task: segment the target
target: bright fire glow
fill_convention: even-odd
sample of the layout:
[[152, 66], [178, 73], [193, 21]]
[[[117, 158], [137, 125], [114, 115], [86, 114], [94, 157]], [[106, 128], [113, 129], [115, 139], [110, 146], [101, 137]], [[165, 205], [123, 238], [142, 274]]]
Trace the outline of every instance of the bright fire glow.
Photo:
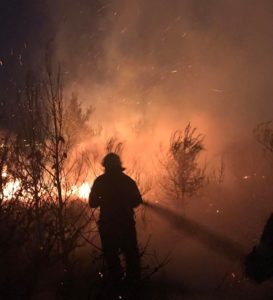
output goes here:
[[[21, 181], [18, 179], [12, 179], [5, 183], [3, 187], [3, 200], [5, 201], [13, 199], [17, 192], [20, 191], [21, 187]], [[73, 185], [69, 191], [67, 192], [67, 196], [71, 196], [82, 199], [88, 199], [91, 188], [91, 184], [87, 182], [85, 182], [80, 185]], [[7, 178], [8, 176], [8, 172], [6, 167], [4, 167], [2, 171], [2, 178], [8, 179]]]
[[21, 183], [17, 178], [15, 181], [11, 181], [7, 182], [5, 186], [4, 185], [3, 194], [3, 200], [9, 200], [13, 198], [16, 193], [17, 192], [19, 191], [21, 184]]
[[[3, 200], [8, 200], [13, 198], [16, 193], [17, 192], [19, 191], [21, 184], [20, 180], [16, 179], [17, 180], [11, 180], [6, 183], [3, 189]], [[5, 166], [4, 165], [2, 172], [2, 178], [6, 179], [8, 175], [7, 171], [7, 167]]]
[[86, 182], [82, 184], [79, 186], [75, 186], [77, 185], [72, 186], [70, 192], [69, 190], [69, 194], [75, 196], [75, 197], [79, 197], [81, 199], [88, 199], [91, 188], [91, 184]]
[[91, 187], [90, 189], [90, 184], [88, 183], [84, 183], [79, 187], [78, 192], [79, 190], [78, 195], [81, 199], [88, 199], [90, 191]]

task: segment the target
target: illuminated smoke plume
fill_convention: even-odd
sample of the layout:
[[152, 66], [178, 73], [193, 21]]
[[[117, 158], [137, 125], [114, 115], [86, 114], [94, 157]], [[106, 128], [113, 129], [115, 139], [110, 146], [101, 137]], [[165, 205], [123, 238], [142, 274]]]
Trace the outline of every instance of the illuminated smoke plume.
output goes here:
[[59, 59], [64, 63], [67, 73], [67, 91], [76, 90], [84, 103], [94, 105], [96, 111], [94, 118], [107, 129], [127, 139], [133, 127], [143, 134], [139, 137], [139, 143], [144, 136], [152, 137], [151, 144], [173, 130], [184, 126], [191, 120], [206, 136], [207, 149], [216, 153], [233, 140], [243, 135], [250, 136], [252, 128], [260, 121], [272, 117], [272, 111], [267, 109], [273, 89], [270, 83], [272, 64], [272, 49], [273, 43], [270, 37], [273, 30], [271, 15], [273, 9], [271, 1], [218, 1], [212, 0], [204, 2], [187, 0], [181, 1], [154, 0], [152, 1], [92, 1], [64, 1], [58, 6], [52, 5], [52, 13], [56, 28], [55, 43]]

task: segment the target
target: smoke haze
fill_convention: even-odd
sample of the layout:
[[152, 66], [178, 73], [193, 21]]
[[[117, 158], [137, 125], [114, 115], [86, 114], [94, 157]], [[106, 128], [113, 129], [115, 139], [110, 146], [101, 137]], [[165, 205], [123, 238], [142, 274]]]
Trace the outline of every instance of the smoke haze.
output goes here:
[[137, 124], [146, 133], [148, 129], [157, 131], [161, 137], [167, 131], [182, 128], [190, 121], [207, 135], [207, 146], [210, 151], [220, 149], [242, 136], [250, 137], [252, 129], [260, 122], [272, 118], [272, 91], [271, 76], [273, 56], [273, 30], [272, 17], [273, 9], [271, 1], [218, 1], [212, 0], [200, 3], [200, 1], [160, 1], [93, 1], [91, 5], [86, 1], [62, 1], [57, 9], [54, 3], [52, 10], [52, 19], [55, 23], [56, 33], [54, 41], [58, 58], [64, 62], [68, 80], [67, 89], [77, 91], [81, 100], [86, 104], [91, 104], [97, 109], [94, 118], [103, 125], [109, 124], [118, 131]]

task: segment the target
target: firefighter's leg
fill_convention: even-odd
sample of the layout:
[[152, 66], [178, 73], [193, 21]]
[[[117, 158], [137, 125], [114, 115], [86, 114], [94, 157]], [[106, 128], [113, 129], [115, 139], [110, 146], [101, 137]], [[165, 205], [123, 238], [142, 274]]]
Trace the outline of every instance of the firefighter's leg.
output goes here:
[[129, 226], [125, 232], [124, 241], [122, 249], [125, 255], [126, 267], [127, 278], [132, 279], [139, 279], [140, 277], [140, 259], [138, 246], [135, 226]]
[[109, 270], [110, 275], [113, 280], [120, 280], [123, 274], [119, 256], [119, 246], [114, 236], [109, 235], [105, 234], [102, 234], [101, 237], [103, 252], [106, 263]]

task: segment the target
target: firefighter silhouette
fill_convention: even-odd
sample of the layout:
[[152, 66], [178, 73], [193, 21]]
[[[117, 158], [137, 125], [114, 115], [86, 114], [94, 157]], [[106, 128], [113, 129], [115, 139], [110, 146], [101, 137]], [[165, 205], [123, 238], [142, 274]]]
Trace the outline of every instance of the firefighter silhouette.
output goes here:
[[123, 272], [119, 255], [120, 253], [124, 254], [126, 265], [126, 277], [129, 279], [138, 279], [140, 276], [140, 261], [135, 224], [134, 209], [143, 202], [138, 188], [134, 180], [122, 172], [125, 170], [122, 166], [120, 158], [116, 153], [109, 153], [104, 158], [102, 164], [105, 169], [104, 174], [96, 178], [92, 187], [89, 197], [89, 204], [91, 208], [100, 208], [100, 216], [98, 224], [104, 257], [112, 279], [119, 280], [123, 277]]
[[271, 214], [264, 227], [260, 240], [259, 244], [255, 246], [252, 250], [247, 256], [245, 262], [245, 272], [248, 277], [258, 283], [261, 283], [273, 277], [273, 214]]

